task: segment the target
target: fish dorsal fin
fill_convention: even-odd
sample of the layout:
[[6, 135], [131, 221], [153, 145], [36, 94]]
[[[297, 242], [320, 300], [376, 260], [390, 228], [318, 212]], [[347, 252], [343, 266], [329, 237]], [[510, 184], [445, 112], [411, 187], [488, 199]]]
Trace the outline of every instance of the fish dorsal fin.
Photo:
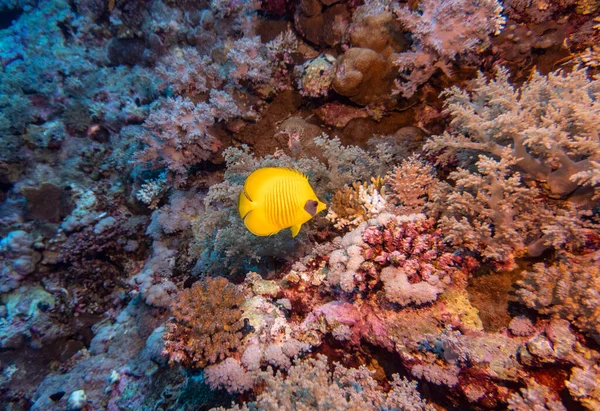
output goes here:
[[279, 167], [264, 167], [256, 170], [248, 176], [244, 184], [244, 190], [247, 196], [254, 199], [257, 195], [257, 193], [265, 182], [274, 178], [282, 176], [282, 172], [286, 172], [296, 176], [298, 176], [308, 181], [308, 177], [303, 173], [293, 168]]
[[288, 167], [284, 168], [284, 169], [297, 175], [307, 180], [308, 180], [308, 176], [305, 173], [293, 168]]

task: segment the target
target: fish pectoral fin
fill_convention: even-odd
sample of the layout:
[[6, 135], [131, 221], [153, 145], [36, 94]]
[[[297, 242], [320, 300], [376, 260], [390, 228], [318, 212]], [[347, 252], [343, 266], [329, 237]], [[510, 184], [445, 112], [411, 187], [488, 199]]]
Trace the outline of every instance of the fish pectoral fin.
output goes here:
[[243, 195], [251, 202], [252, 202], [252, 199], [251, 198], [246, 191], [244, 187], [242, 190]]
[[299, 232], [301, 228], [302, 224], [297, 224], [290, 227], [292, 237], [296, 237]]
[[238, 208], [239, 214], [242, 219], [245, 219], [248, 214], [253, 210], [254, 206], [250, 197], [245, 191], [243, 188], [239, 195], [238, 200]]

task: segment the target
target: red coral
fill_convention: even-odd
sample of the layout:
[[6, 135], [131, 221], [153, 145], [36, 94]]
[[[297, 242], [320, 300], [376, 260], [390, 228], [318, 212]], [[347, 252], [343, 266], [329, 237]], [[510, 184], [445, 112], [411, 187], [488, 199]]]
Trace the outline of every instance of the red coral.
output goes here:
[[[422, 281], [433, 275], [437, 275], [441, 278], [462, 267], [464, 262], [461, 258], [457, 258], [451, 253], [446, 251], [446, 247], [441, 240], [441, 234], [440, 230], [434, 230], [435, 220], [431, 219], [423, 219], [401, 223], [393, 220], [383, 226], [372, 226], [365, 229], [362, 236], [363, 241], [370, 246], [364, 250], [363, 255], [366, 261], [361, 268], [365, 269], [371, 274], [389, 265], [401, 267], [408, 276], [409, 282], [414, 283]], [[372, 270], [378, 266], [378, 270]]]

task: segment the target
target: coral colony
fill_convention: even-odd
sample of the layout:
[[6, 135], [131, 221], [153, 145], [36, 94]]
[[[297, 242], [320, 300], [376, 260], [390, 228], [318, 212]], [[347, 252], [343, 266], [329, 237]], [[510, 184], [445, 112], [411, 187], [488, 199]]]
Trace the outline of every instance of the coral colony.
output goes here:
[[172, 410], [324, 410], [600, 410], [600, 0], [0, 0], [0, 408], [7, 410]]

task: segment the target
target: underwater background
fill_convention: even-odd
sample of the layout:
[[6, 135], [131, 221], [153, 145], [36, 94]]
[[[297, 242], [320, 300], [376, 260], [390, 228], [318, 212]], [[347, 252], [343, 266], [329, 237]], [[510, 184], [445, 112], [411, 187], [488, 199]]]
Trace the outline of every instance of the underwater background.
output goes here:
[[[0, 408], [4, 410], [226, 410], [600, 410], [600, 0], [0, 0]], [[248, 204], [238, 202], [249, 174], [267, 167], [283, 167], [304, 173], [310, 186], [268, 193], [270, 201], [284, 205], [303, 192], [313, 204], [258, 236], [248, 230]], [[256, 178], [244, 189], [249, 202], [268, 182]], [[297, 236], [287, 229], [303, 220]]]

